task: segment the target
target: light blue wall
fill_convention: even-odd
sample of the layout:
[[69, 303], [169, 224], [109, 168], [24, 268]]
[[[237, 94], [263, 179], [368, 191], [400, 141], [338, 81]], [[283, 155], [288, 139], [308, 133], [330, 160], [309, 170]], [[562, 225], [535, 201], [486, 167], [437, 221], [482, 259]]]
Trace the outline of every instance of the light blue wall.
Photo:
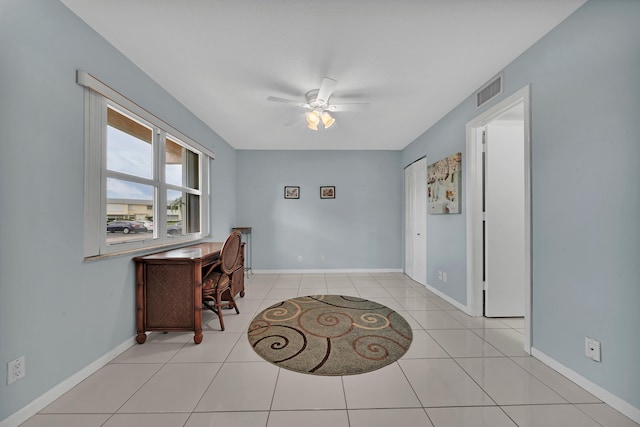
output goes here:
[[[458, 152], [462, 152], [462, 168], [463, 172], [462, 185], [462, 208], [460, 214], [438, 215], [427, 214], [427, 284], [443, 292], [462, 304], [466, 305], [467, 296], [466, 239], [466, 194], [467, 190], [464, 173], [467, 161], [465, 153], [465, 124], [476, 111], [471, 102], [465, 102], [457, 107], [402, 151], [401, 160], [402, 166], [405, 167], [425, 155], [428, 165]], [[447, 284], [438, 279], [438, 269], [447, 272]]]
[[[0, 354], [0, 421], [6, 418], [134, 335], [134, 273], [130, 255], [90, 262], [83, 262], [83, 89], [74, 82], [77, 68], [91, 73], [159, 117], [216, 152], [211, 178], [215, 209], [213, 216], [214, 235], [224, 237], [235, 220], [235, 151], [59, 2], [48, 0], [2, 0], [0, 7]], [[6, 363], [21, 355], [26, 355], [26, 378], [6, 386]]]
[[[402, 174], [399, 151], [247, 151], [237, 152], [238, 226], [252, 226], [253, 268], [258, 270], [325, 269], [402, 269]], [[300, 186], [300, 200], [284, 199], [283, 190], [286, 185]], [[336, 187], [336, 199], [320, 199], [319, 186], [332, 185]], [[298, 262], [298, 255], [302, 256], [302, 262]]]
[[[537, 349], [634, 406], [640, 409], [640, 309], [640, 222], [637, 217], [640, 210], [640, 130], [640, 0], [597, 0], [588, 2], [504, 70], [505, 93], [494, 103], [531, 83], [532, 145], [532, 195], [533, 345]], [[470, 97], [402, 152], [403, 165], [425, 153], [430, 160], [464, 148], [464, 124], [485, 110], [476, 111]], [[440, 246], [446, 237], [441, 231], [444, 219], [428, 216], [428, 281], [434, 285], [433, 273], [443, 261], [431, 248]], [[446, 234], [455, 240], [447, 262], [465, 265], [465, 241], [463, 224]], [[602, 362], [597, 364], [584, 356], [584, 336], [589, 336], [602, 342]], [[463, 303], [464, 277], [441, 289]]]

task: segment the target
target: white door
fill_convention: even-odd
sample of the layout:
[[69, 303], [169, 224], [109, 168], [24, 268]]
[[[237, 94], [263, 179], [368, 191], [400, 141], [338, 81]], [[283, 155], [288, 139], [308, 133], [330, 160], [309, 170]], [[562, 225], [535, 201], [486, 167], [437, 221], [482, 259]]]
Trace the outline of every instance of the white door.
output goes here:
[[426, 226], [427, 204], [427, 185], [426, 158], [422, 158], [408, 166], [405, 170], [405, 273], [414, 280], [419, 283], [426, 285]]
[[524, 316], [525, 268], [525, 190], [524, 121], [497, 121], [489, 124], [485, 130], [485, 189], [484, 193], [485, 209], [485, 317], [517, 317]]

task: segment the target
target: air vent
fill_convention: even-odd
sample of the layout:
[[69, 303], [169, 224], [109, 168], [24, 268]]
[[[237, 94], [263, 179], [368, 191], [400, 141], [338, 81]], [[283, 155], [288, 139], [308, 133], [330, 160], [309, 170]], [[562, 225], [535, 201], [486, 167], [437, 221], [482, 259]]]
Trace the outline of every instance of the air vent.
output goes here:
[[480, 107], [490, 100], [502, 93], [502, 73], [488, 83], [483, 86], [476, 94], [476, 107], [479, 108]]

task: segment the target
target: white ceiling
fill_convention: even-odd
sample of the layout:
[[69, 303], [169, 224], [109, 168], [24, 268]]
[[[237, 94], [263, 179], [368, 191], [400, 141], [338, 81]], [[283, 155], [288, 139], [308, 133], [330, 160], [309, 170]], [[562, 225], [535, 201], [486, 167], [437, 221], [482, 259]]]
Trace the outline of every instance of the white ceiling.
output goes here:
[[[262, 0], [60, 0], [236, 149], [402, 149], [420, 135], [586, 1], [583, 0]], [[325, 75], [338, 81], [330, 102], [371, 102], [368, 112], [335, 112], [336, 123], [329, 129], [314, 132], [306, 128], [302, 107], [266, 101], [268, 95], [304, 101], [304, 93], [318, 87]]]

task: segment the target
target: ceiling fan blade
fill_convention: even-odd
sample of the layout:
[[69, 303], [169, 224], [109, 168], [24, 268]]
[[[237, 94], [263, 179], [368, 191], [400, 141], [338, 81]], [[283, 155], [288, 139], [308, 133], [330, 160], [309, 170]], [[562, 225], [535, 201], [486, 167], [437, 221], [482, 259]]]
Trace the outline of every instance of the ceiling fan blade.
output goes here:
[[346, 103], [340, 104], [329, 105], [326, 110], [332, 112], [355, 111], [364, 111], [370, 109], [371, 105], [370, 103]]
[[327, 103], [338, 81], [330, 78], [326, 77], [323, 79], [317, 95], [317, 101], [321, 103]]
[[269, 101], [277, 102], [296, 105], [298, 106], [307, 108], [308, 106], [307, 102], [302, 102], [283, 98], [271, 96], [270, 96], [266, 99]]

